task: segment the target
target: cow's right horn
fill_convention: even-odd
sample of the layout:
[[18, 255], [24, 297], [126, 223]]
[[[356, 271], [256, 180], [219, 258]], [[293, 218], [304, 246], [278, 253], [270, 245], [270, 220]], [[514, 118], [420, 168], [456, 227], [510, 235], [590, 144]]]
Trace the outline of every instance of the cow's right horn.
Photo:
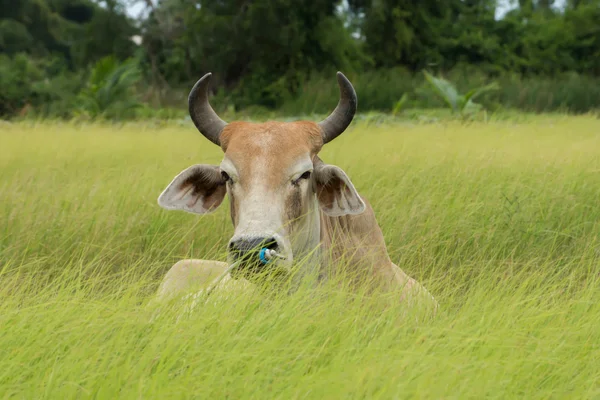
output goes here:
[[357, 108], [357, 98], [356, 93], [351, 83], [341, 72], [337, 72], [338, 83], [340, 90], [340, 99], [334, 111], [324, 120], [318, 123], [322, 131], [322, 135], [324, 143], [328, 143], [345, 131], [352, 121]]
[[221, 145], [219, 137], [223, 129], [228, 124], [222, 120], [212, 108], [208, 100], [208, 87], [212, 73], [207, 73], [195, 84], [190, 93], [188, 98], [189, 112], [192, 120], [199, 131], [208, 139], [217, 145]]

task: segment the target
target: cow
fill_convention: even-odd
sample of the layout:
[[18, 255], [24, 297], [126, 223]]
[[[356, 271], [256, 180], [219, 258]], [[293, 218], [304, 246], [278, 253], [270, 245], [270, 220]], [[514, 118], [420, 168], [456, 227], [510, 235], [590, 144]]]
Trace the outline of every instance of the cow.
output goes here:
[[[340, 167], [325, 163], [319, 156], [320, 150], [344, 132], [353, 120], [357, 107], [357, 97], [352, 83], [339, 71], [337, 77], [340, 93], [338, 104], [330, 115], [319, 123], [307, 121], [257, 123], [236, 121], [227, 123], [218, 116], [209, 103], [208, 90], [212, 73], [205, 74], [193, 87], [188, 98], [190, 116], [195, 126], [204, 137], [222, 149], [224, 156], [220, 165], [196, 164], [180, 172], [158, 197], [158, 204], [166, 210], [180, 210], [196, 214], [212, 213], [228, 195], [234, 232], [227, 245], [228, 263], [206, 260], [182, 260], [173, 265], [164, 278], [158, 290], [160, 298], [180, 293], [199, 283], [209, 283], [225, 272], [226, 278], [257, 283], [259, 278], [270, 271], [287, 271], [293, 276], [294, 288], [309, 274], [320, 282], [339, 275], [350, 276], [351, 287], [365, 283], [374, 290], [399, 290], [401, 300], [417, 292], [429, 294], [423, 287], [394, 264], [388, 254], [384, 238], [370, 203], [360, 195], [349, 177]], [[236, 262], [238, 267], [229, 273], [227, 267]]]

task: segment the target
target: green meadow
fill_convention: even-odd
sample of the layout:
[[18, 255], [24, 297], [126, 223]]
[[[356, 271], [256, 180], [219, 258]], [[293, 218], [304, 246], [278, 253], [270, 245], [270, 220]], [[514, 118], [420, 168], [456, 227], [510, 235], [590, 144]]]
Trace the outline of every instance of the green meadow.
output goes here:
[[541, 115], [465, 123], [448, 120], [424, 123], [359, 121], [321, 152], [323, 160], [344, 169], [360, 192], [370, 200], [383, 231], [392, 260], [433, 294], [441, 306], [435, 318], [406, 310], [402, 303], [325, 286], [314, 291], [305, 287], [291, 295], [246, 291], [213, 294], [212, 300], [190, 309], [184, 299], [155, 307], [151, 301], [162, 277], [175, 262], [184, 258], [225, 259], [224, 248], [233, 231], [227, 201], [212, 215], [199, 216], [160, 209], [156, 198], [176, 174], [194, 163], [220, 163], [221, 151], [201, 136], [190, 124], [21, 122], [0, 125], [0, 397], [20, 399], [167, 399], [171, 398], [340, 399], [406, 398], [441, 399], [595, 399], [600, 398], [600, 121], [594, 116]]

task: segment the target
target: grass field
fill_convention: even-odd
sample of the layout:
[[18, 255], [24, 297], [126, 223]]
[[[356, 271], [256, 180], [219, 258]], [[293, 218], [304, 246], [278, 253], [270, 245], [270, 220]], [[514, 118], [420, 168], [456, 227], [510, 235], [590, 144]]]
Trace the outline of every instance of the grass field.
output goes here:
[[226, 203], [210, 217], [164, 211], [156, 203], [157, 196], [177, 173], [194, 163], [219, 163], [220, 150], [206, 141], [190, 125], [85, 125], [50, 123], [19, 123], [0, 127], [0, 397], [32, 399], [220, 398], [378, 398], [479, 399], [483, 398], [600, 399], [600, 120], [593, 117], [542, 116], [533, 118], [463, 125], [457, 122], [371, 126], [357, 124], [321, 152], [325, 161], [342, 167], [374, 207], [394, 262], [429, 289], [442, 307], [436, 319], [414, 318], [402, 312], [402, 304], [384, 308], [376, 298], [360, 298], [332, 290], [321, 297], [304, 290], [287, 297], [241, 292], [224, 299], [215, 293], [214, 301], [185, 314], [179, 304], [170, 304], [156, 318], [147, 304], [170, 265], [185, 257], [224, 259], [223, 250], [232, 232]]

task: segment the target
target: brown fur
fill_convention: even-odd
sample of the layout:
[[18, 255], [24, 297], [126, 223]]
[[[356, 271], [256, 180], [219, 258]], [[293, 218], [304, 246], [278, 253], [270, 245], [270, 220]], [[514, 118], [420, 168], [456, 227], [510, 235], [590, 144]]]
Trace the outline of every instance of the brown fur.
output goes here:
[[229, 195], [230, 203], [230, 215], [233, 226], [237, 226], [238, 222], [237, 214], [238, 216], [237, 207], [237, 203], [235, 200], [235, 196], [230, 191]]
[[[334, 275], [342, 273], [360, 282], [371, 281], [388, 286], [397, 284], [395, 267], [389, 257], [382, 232], [376, 220], [374, 212], [369, 202], [361, 196], [366, 205], [365, 211], [361, 214], [336, 217], [330, 217], [321, 212], [321, 241], [326, 258], [329, 262], [325, 264], [323, 273]], [[338, 265], [343, 265], [348, 269], [340, 272], [334, 267]]]
[[270, 176], [263, 177], [274, 184], [282, 184], [286, 178], [284, 166], [288, 165], [294, 160], [308, 153], [312, 155], [317, 154], [324, 145], [318, 125], [312, 122], [301, 121], [288, 123], [276, 122], [255, 123], [241, 122], [233, 122], [227, 125], [221, 135], [221, 147], [233, 163], [237, 165], [244, 165], [243, 172], [246, 176], [240, 176], [240, 182], [249, 182], [248, 177], [253, 175], [253, 162], [258, 156], [266, 161]]

